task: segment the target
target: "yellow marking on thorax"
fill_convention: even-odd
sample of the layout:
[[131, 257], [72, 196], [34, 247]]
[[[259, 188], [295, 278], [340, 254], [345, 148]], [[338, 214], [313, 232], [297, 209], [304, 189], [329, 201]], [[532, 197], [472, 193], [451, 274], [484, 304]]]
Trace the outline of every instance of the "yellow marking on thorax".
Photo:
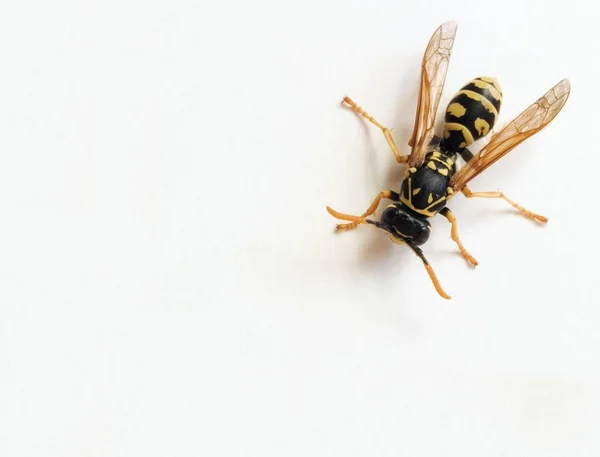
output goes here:
[[416, 172], [418, 170], [414, 167], [409, 167], [411, 168], [407, 168], [405, 172], [405, 177], [407, 177], [411, 174]]
[[440, 158], [436, 157], [432, 157], [431, 160], [437, 162], [441, 163], [446, 166], [450, 167], [453, 165], [453, 161], [452, 160], [447, 158], [445, 159]]
[[456, 195], [457, 195], [452, 187], [448, 187], [446, 191], [447, 193], [447, 200], [449, 200], [455, 196]]
[[459, 118], [463, 116], [466, 112], [466, 108], [461, 104], [457, 102], [455, 102], [448, 105], [447, 112], [449, 113], [453, 116]]
[[412, 178], [408, 178], [408, 195], [404, 195], [404, 192], [401, 196], [401, 200], [405, 203], [410, 207], [412, 207]]
[[[426, 165], [433, 170], [435, 170], [439, 173], [444, 176], [448, 176], [449, 172], [454, 163], [452, 159], [446, 158], [442, 159], [440, 153], [434, 153], [431, 157], [430, 162]], [[435, 164], [429, 165], [432, 162], [438, 162], [444, 166], [436, 166]]]
[[[412, 189], [412, 180], [410, 177], [408, 180], [408, 197], [403, 192], [400, 196], [400, 201], [408, 207], [415, 212], [427, 217], [431, 217], [435, 216], [435, 212], [428, 210], [433, 206], [446, 199], [445, 195], [433, 202], [433, 198], [432, 194], [429, 195], [428, 200], [429, 206], [424, 209], [420, 209], [415, 207], [412, 202], [412, 195], [416, 195], [415, 194]], [[422, 189], [420, 188], [415, 190], [417, 193]]]
[[[407, 198], [403, 193], [400, 198], [402, 203], [403, 203], [412, 210], [420, 214], [422, 214], [426, 216], [433, 216], [434, 214], [430, 212], [418, 209], [412, 204], [412, 200], [411, 198]], [[410, 186], [409, 188], [409, 196], [411, 191]]]
[[461, 90], [457, 93], [463, 94], [470, 98], [481, 102], [484, 107], [491, 113], [496, 117], [498, 116], [498, 112], [494, 106], [487, 98], [480, 94], [476, 92], [469, 90]]
[[435, 215], [435, 213], [427, 210], [428, 209], [419, 209], [415, 207], [414, 206], [411, 201], [408, 200], [402, 196], [401, 197], [401, 201], [406, 205], [412, 210], [415, 212], [428, 217], [431, 217]]
[[418, 194], [421, 190], [421, 188], [416, 188], [418, 189], [414, 189], [412, 192], [412, 194], [413, 196]]
[[[443, 196], [438, 199], [430, 204], [424, 211], [427, 211], [432, 214], [435, 214], [428, 210], [431, 208], [441, 202], [445, 200], [446, 200], [446, 196]], [[430, 203], [429, 200], [428, 203]]]

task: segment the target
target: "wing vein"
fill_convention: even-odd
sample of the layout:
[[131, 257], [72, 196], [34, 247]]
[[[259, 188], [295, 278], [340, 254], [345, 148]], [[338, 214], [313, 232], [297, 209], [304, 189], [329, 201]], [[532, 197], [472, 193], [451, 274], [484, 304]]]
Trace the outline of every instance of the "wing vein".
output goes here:
[[456, 191], [460, 191], [474, 178], [528, 138], [540, 131], [551, 122], [560, 111], [566, 102], [570, 93], [570, 84], [567, 79], [563, 79], [553, 87], [547, 93], [526, 109], [499, 132], [493, 135], [489, 143], [476, 154], [451, 178], [450, 186]]

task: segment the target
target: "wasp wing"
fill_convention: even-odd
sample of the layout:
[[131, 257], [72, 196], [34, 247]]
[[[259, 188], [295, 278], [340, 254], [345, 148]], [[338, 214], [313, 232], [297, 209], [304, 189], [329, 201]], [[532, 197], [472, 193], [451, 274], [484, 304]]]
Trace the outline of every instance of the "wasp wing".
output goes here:
[[533, 104], [524, 111], [499, 132], [492, 137], [489, 143], [476, 154], [451, 178], [450, 185], [454, 191], [459, 191], [474, 178], [525, 140], [540, 131], [554, 119], [567, 101], [570, 91], [570, 84], [567, 79], [563, 79]]
[[408, 160], [409, 166], [417, 166], [422, 163], [428, 146], [434, 135], [434, 126], [437, 115], [438, 107], [443, 89], [457, 27], [457, 22], [446, 22], [436, 30], [430, 40], [425, 52], [422, 63], [420, 87], [414, 126], [412, 134], [408, 144], [412, 149]]

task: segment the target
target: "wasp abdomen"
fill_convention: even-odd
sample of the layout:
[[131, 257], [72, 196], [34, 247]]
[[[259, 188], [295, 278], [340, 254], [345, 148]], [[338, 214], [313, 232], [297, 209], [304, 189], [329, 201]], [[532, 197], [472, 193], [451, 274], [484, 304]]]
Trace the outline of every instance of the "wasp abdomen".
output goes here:
[[490, 132], [494, 126], [500, 110], [502, 98], [502, 91], [497, 79], [489, 77], [479, 77], [472, 80], [460, 89], [449, 103], [445, 114], [444, 131], [444, 148], [450, 152], [456, 152], [470, 145]]

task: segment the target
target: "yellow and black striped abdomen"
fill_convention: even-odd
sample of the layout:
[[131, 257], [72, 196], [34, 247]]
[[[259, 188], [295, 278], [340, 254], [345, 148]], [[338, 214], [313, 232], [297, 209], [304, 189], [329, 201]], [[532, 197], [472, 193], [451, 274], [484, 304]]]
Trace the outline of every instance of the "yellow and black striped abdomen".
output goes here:
[[470, 145], [475, 141], [488, 134], [492, 129], [497, 119], [501, 107], [502, 95], [501, 87], [495, 78], [485, 77], [480, 77], [474, 79], [461, 88], [448, 105], [445, 116], [444, 129], [444, 149], [450, 152], [456, 152]]

